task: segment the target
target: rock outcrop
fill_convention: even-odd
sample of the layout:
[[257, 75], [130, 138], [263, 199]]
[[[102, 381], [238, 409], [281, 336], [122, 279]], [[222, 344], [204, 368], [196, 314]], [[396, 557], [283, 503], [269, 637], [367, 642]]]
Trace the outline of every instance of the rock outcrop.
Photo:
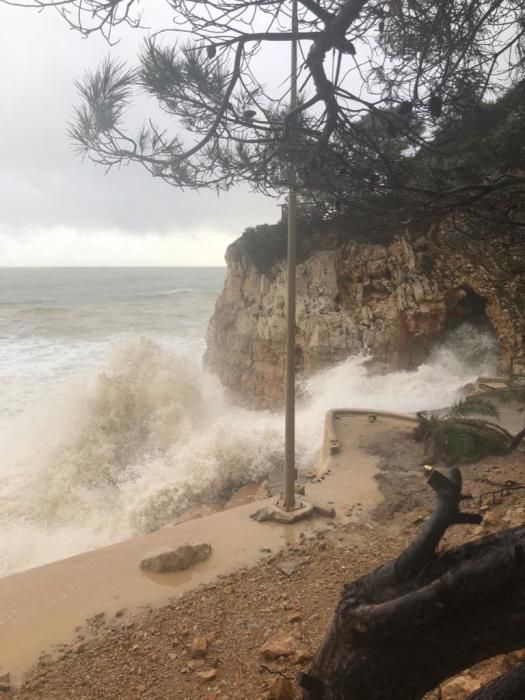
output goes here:
[[[297, 345], [296, 366], [300, 373], [309, 374], [364, 350], [368, 351], [375, 362], [389, 368], [413, 368], [425, 359], [431, 347], [447, 332], [465, 320], [492, 329], [499, 345], [499, 363], [502, 371], [525, 369], [525, 262], [503, 244], [473, 251], [466, 245], [452, 245], [452, 238], [442, 222], [424, 236], [406, 232], [394, 236], [387, 242], [370, 244], [349, 240], [332, 242], [328, 247], [309, 250], [297, 269]], [[286, 269], [282, 253], [263, 266], [246, 244], [246, 236], [229, 246], [226, 255], [228, 271], [225, 287], [217, 302], [208, 332], [207, 364], [219, 376], [225, 386], [253, 406], [276, 407], [283, 401], [284, 376]]]

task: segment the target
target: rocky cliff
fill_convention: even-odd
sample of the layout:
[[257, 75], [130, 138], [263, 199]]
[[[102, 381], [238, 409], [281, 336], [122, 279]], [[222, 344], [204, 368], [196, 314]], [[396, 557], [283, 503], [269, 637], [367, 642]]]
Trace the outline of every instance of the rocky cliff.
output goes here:
[[[525, 261], [506, 239], [490, 246], [472, 248], [463, 242], [457, 243], [444, 223], [432, 225], [425, 235], [402, 231], [382, 243], [357, 242], [350, 237], [308, 238], [308, 245], [303, 245], [297, 280], [297, 368], [304, 376], [366, 349], [375, 361], [391, 368], [413, 368], [425, 358], [433, 344], [461, 322], [467, 320], [492, 329], [498, 341], [501, 371], [525, 369]], [[228, 271], [224, 289], [217, 302], [208, 333], [207, 363], [229, 389], [254, 406], [276, 407], [283, 399], [284, 373], [286, 273], [282, 232], [266, 226], [268, 238], [247, 234], [228, 247], [226, 255]]]

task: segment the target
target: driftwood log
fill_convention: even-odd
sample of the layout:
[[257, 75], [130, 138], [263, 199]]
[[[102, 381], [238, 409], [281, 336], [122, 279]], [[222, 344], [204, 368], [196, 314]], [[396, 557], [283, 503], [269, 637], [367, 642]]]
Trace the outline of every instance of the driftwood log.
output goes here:
[[[485, 659], [525, 647], [525, 527], [509, 529], [439, 553], [435, 550], [450, 525], [482, 522], [479, 514], [461, 512], [461, 475], [458, 469], [450, 469], [448, 476], [426, 466], [428, 484], [434, 489], [437, 499], [435, 510], [421, 533], [399, 557], [363, 577], [345, 585], [330, 628], [308, 672], [298, 675], [304, 700], [417, 700], [451, 677]], [[471, 695], [471, 700], [525, 699], [525, 666], [521, 664]]]

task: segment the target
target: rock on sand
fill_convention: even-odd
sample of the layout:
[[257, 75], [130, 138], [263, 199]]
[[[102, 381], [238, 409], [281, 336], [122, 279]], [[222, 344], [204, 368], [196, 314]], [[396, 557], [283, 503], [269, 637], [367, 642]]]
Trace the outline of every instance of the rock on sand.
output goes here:
[[212, 549], [210, 544], [204, 543], [195, 545], [184, 544], [176, 548], [165, 547], [157, 550], [149, 554], [141, 561], [140, 566], [141, 570], [157, 573], [173, 572], [187, 569], [197, 563], [205, 560], [210, 557]]

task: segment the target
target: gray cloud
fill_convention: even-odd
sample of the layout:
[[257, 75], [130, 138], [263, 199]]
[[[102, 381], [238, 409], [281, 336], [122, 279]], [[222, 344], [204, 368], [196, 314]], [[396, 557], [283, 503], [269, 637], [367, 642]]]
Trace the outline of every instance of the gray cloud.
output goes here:
[[[105, 174], [103, 168], [80, 159], [72, 150], [65, 133], [77, 96], [73, 83], [88, 68], [93, 69], [110, 49], [101, 37], [93, 36], [87, 39], [70, 30], [55, 11], [46, 11], [42, 13], [0, 5], [0, 124], [2, 128], [2, 150], [0, 160], [0, 186], [2, 194], [0, 225], [14, 232], [33, 226], [41, 228], [61, 226], [82, 230], [111, 228], [131, 233], [154, 232], [162, 234], [188, 233], [205, 230], [231, 234], [232, 240], [246, 226], [277, 219], [276, 201], [238, 190], [218, 198], [214, 193], [181, 192], [152, 177], [137, 164]], [[110, 52], [133, 64], [142, 38], [140, 33], [128, 29], [121, 32], [122, 41]], [[157, 5], [152, 20], [159, 22], [166, 18], [165, 5]]]

